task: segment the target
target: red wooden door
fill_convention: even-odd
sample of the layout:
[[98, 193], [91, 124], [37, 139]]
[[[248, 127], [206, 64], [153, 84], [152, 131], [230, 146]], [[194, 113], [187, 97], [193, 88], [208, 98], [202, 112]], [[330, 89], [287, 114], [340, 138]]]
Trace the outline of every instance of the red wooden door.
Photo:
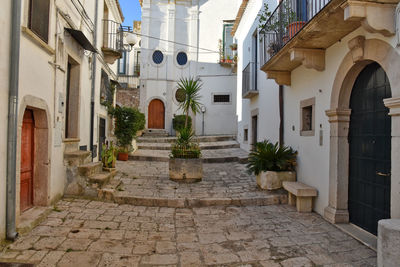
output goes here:
[[155, 99], [150, 102], [148, 109], [148, 128], [151, 129], [164, 129], [164, 124], [165, 110], [164, 105], [162, 101], [158, 99]]
[[33, 183], [34, 149], [34, 119], [32, 110], [27, 109], [24, 114], [22, 129], [21, 142], [21, 163], [20, 186], [20, 208], [21, 212], [26, 210], [33, 206]]

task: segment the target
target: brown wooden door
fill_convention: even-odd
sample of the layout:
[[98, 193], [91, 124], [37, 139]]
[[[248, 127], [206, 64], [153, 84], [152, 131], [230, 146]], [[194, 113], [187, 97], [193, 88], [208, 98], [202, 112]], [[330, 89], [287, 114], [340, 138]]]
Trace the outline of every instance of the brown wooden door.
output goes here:
[[21, 212], [26, 210], [33, 206], [33, 191], [34, 153], [34, 119], [32, 110], [27, 109], [24, 114], [22, 129], [21, 142], [21, 163], [20, 186], [20, 208]]
[[148, 109], [148, 128], [151, 129], [164, 129], [164, 124], [165, 110], [164, 105], [162, 101], [158, 99], [155, 99], [150, 102]]

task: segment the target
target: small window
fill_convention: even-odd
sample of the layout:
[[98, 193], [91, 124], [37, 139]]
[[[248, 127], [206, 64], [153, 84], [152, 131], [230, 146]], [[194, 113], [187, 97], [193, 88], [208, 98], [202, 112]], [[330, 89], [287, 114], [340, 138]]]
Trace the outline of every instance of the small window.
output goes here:
[[213, 102], [216, 103], [230, 103], [230, 94], [214, 94], [213, 97]]
[[300, 106], [300, 111], [301, 115], [300, 120], [301, 123], [300, 128], [300, 135], [303, 136], [312, 136], [314, 135], [315, 123], [315, 117], [314, 119], [315, 113], [315, 98], [311, 98], [306, 100], [301, 101]]
[[187, 64], [188, 58], [186, 53], [184, 52], [179, 52], [177, 55], [177, 63], [181, 66], [183, 66]]
[[234, 54], [233, 51], [231, 47], [233, 43], [233, 38], [231, 34], [233, 28], [233, 24], [229, 23], [230, 24], [224, 24], [223, 37], [223, 47], [224, 59], [233, 59]]
[[244, 129], [244, 134], [243, 141], [246, 142], [248, 141], [248, 129]]
[[155, 50], [152, 56], [152, 59], [155, 64], [157, 64], [157, 65], [162, 63], [164, 59], [164, 55], [163, 54], [160, 50], [156, 50], [156, 52]]
[[118, 59], [118, 74], [126, 74], [126, 65], [127, 53], [128, 52], [124, 51], [122, 53], [122, 58]]
[[28, 24], [28, 28], [38, 36], [42, 40], [47, 43], [48, 42], [49, 24], [49, 16], [50, 0], [29, 0], [29, 11]]

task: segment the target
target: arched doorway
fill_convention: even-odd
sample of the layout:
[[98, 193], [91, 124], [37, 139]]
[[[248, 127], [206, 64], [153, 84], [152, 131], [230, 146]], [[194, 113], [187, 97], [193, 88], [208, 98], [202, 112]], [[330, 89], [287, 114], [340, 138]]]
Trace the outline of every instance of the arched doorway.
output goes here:
[[149, 103], [148, 112], [148, 128], [151, 129], [164, 129], [165, 111], [164, 103], [160, 100], [158, 99], [154, 99]]
[[355, 81], [351, 94], [350, 101], [350, 107], [351, 111], [349, 133], [349, 186], [348, 197], [349, 221], [376, 235], [377, 233], [377, 224], [380, 219], [390, 218], [391, 148], [391, 118], [388, 114], [389, 110], [384, 104], [383, 100], [391, 97], [391, 91], [390, 84], [385, 72], [379, 64], [375, 63], [371, 63], [362, 70]]
[[20, 187], [20, 208], [21, 212], [25, 211], [33, 206], [33, 190], [34, 168], [34, 160], [35, 152], [34, 145], [35, 147], [34, 138], [35, 138], [34, 131], [34, 127], [35, 123], [34, 120], [33, 111], [27, 108], [24, 113], [23, 120], [21, 136], [21, 154]]

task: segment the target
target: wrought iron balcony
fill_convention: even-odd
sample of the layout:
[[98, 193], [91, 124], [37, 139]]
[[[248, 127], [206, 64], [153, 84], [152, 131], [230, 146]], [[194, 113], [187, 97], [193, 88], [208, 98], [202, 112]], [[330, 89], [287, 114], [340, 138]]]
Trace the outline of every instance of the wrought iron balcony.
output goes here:
[[113, 64], [117, 59], [122, 57], [123, 43], [123, 29], [120, 24], [114, 21], [110, 20], [103, 20], [103, 44], [102, 49], [106, 63]]
[[250, 62], [245, 68], [242, 73], [242, 97], [245, 98], [251, 98], [257, 95], [258, 95], [257, 82], [257, 67], [255, 63], [254, 62]]
[[262, 30], [260, 31], [263, 50], [261, 61], [262, 65], [266, 64], [274, 56], [292, 39], [296, 36], [298, 32], [324, 8], [331, 0], [282, 0], [265, 24]]

